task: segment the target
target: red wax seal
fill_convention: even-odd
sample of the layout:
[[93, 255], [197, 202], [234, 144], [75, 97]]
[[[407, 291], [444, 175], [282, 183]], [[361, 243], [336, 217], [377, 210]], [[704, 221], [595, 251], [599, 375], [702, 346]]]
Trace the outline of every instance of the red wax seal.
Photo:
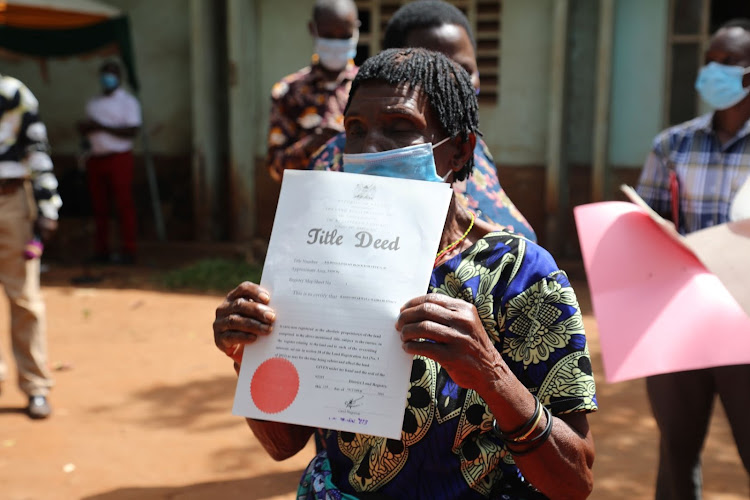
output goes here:
[[295, 399], [299, 391], [299, 375], [295, 366], [289, 360], [278, 357], [273, 357], [260, 364], [251, 378], [250, 389], [252, 401], [260, 411], [271, 414], [278, 413], [288, 408]]

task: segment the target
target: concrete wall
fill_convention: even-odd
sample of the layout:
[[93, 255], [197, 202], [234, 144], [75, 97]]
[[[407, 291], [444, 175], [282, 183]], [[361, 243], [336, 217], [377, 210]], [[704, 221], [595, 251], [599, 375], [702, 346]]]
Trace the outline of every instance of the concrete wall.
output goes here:
[[663, 108], [666, 73], [666, 44], [668, 24], [668, 0], [621, 0], [616, 3], [612, 93], [612, 105], [609, 160], [611, 165], [640, 168], [647, 155], [654, 136], [664, 127]]
[[[505, 0], [503, 8], [500, 98], [497, 104], [481, 106], [481, 125], [486, 140], [499, 163], [506, 165], [544, 165], [547, 134], [547, 105], [553, 0]], [[667, 0], [628, 0], [617, 2], [613, 80], [610, 158], [614, 165], [640, 166], [652, 138], [662, 127], [662, 107], [666, 56]], [[111, 4], [129, 13], [133, 27], [137, 66], [143, 87], [141, 98], [156, 154], [184, 154], [190, 151], [190, 68], [188, 11], [183, 0], [110, 0]], [[48, 83], [43, 80], [39, 63], [35, 61], [0, 62], [2, 71], [17, 76], [27, 82], [40, 100], [56, 153], [71, 154], [77, 150], [78, 139], [72, 125], [81, 116], [86, 97], [98, 91], [97, 68], [102, 59], [96, 56], [86, 59], [51, 60], [47, 65]], [[265, 153], [270, 87], [280, 78], [308, 64], [313, 45], [306, 29], [313, 0], [260, 1], [260, 92], [257, 98], [262, 115], [255, 130], [258, 157]], [[592, 110], [595, 37], [595, 0], [576, 0], [571, 2], [570, 57], [568, 80], [568, 156], [572, 163], [587, 163], [590, 159], [590, 118]]]
[[[108, 0], [109, 4], [129, 14], [131, 24], [137, 69], [142, 88], [140, 96], [145, 120], [150, 133], [151, 147], [156, 155], [184, 155], [189, 153], [191, 146], [189, 23], [187, 4], [184, 0]], [[86, 100], [99, 91], [98, 68], [104, 58], [98, 54], [84, 58], [52, 59], [45, 64], [49, 78], [45, 81], [39, 62], [30, 60], [10, 61], [0, 59], [0, 71], [23, 80], [39, 99], [42, 116], [48, 127], [54, 154], [73, 154], [77, 152], [79, 139], [74, 127], [75, 122], [83, 117], [83, 110]]]
[[[552, 0], [504, 0], [503, 7], [500, 97], [496, 104], [484, 104], [480, 106], [481, 126], [485, 140], [499, 163], [514, 165], [540, 165], [544, 163], [547, 132], [547, 104], [552, 17]], [[312, 0], [278, 0], [271, 2], [261, 2], [261, 87], [267, 94], [258, 96], [264, 119], [256, 131], [259, 147], [256, 153], [260, 156], [265, 153], [266, 120], [268, 115], [270, 87], [280, 78], [308, 64], [312, 53], [312, 41], [307, 32], [306, 26], [312, 6]], [[590, 58], [595, 48], [595, 27], [596, 17], [595, 0], [579, 0], [573, 3], [576, 15], [572, 15], [571, 42], [574, 47], [572, 61], [576, 66], [574, 83], [584, 82], [584, 85], [573, 85], [569, 96], [573, 107], [578, 110], [572, 118], [571, 130], [578, 131], [586, 128], [586, 116], [592, 114], [593, 97], [590, 93], [593, 83], [593, 67]], [[582, 161], [590, 155], [590, 130], [585, 134], [575, 133], [571, 145], [576, 161]]]
[[567, 149], [567, 160], [573, 165], [590, 165], [592, 161], [594, 114], [596, 94], [596, 66], [599, 6], [599, 0], [571, 0], [570, 5], [568, 35], [568, 65], [566, 73], [566, 102], [568, 107], [565, 122], [565, 142]]
[[[500, 94], [497, 104], [481, 104], [481, 128], [498, 164], [503, 168], [502, 182], [523, 212], [542, 225], [544, 213], [535, 214], [546, 159], [553, 0], [503, 0]], [[108, 0], [130, 15], [134, 38], [136, 61], [142, 86], [141, 98], [154, 153], [161, 158], [171, 157], [171, 167], [157, 160], [158, 173], [189, 186], [189, 157], [192, 149], [191, 128], [190, 23], [188, 5], [184, 0]], [[670, 0], [619, 0], [617, 6], [614, 38], [612, 105], [610, 137], [610, 164], [621, 167], [639, 168], [654, 136], [663, 126], [662, 110], [666, 53], [667, 7]], [[265, 154], [271, 85], [282, 77], [310, 63], [313, 43], [306, 29], [314, 0], [256, 0], [259, 9], [258, 38], [260, 59], [257, 70], [259, 88], [255, 97], [260, 116], [247, 133], [255, 138], [254, 153], [259, 161]], [[38, 61], [0, 61], [0, 71], [22, 78], [40, 98], [43, 116], [49, 128], [55, 155], [72, 155], [78, 150], [78, 138], [73, 126], [82, 115], [86, 99], [98, 91], [97, 72], [102, 56], [49, 61], [46, 68], [50, 81], [44, 81]], [[566, 153], [571, 164], [584, 165], [590, 164], [594, 94], [597, 0], [571, 0], [567, 82]], [[260, 224], [270, 230], [272, 215], [261, 214], [263, 205], [274, 206], [277, 186], [270, 182], [260, 160], [256, 174]], [[186, 199], [172, 205], [186, 207], [191, 202]], [[190, 188], [178, 189], [189, 198]], [[189, 216], [175, 213], [175, 219]]]
[[480, 127], [497, 163], [505, 165], [542, 165], [545, 161], [545, 151], [547, 136], [547, 108], [549, 81], [550, 38], [552, 22], [551, 0], [534, 1], [522, 0], [505, 0], [503, 4], [502, 21], [500, 76], [500, 91], [498, 103], [493, 106], [482, 106], [480, 110]]
[[[496, 105], [481, 107], [481, 126], [488, 144], [499, 164], [518, 166], [544, 165], [547, 134], [547, 115], [553, 0], [505, 0], [503, 6], [500, 99]], [[610, 163], [617, 166], [640, 167], [653, 137], [663, 128], [662, 105], [664, 100], [668, 0], [621, 0], [616, 3], [616, 20], [614, 37], [611, 126], [610, 135]], [[592, 119], [595, 96], [596, 45], [598, 8], [596, 0], [571, 0], [566, 98], [568, 109], [566, 120], [566, 143], [568, 159], [572, 164], [589, 164], [591, 160]]]
[[[480, 110], [480, 124], [486, 140], [498, 163], [507, 166], [541, 166], [545, 164], [548, 120], [548, 101], [552, 46], [553, 0], [505, 0], [503, 4], [501, 36], [500, 98], [496, 105], [481, 105]], [[568, 67], [566, 77], [566, 96], [568, 111], [566, 118], [566, 143], [568, 159], [573, 164], [590, 164], [593, 112], [597, 17], [598, 13], [597, 0], [573, 0], [570, 4], [568, 46]]]
[[285, 76], [309, 65], [313, 51], [313, 42], [308, 32], [307, 24], [310, 19], [314, 0], [261, 0], [260, 5], [260, 52], [261, 56], [260, 75], [260, 92], [257, 98], [261, 118], [255, 131], [258, 157], [266, 154], [266, 138], [268, 130], [268, 118], [270, 106], [270, 93], [272, 85]]

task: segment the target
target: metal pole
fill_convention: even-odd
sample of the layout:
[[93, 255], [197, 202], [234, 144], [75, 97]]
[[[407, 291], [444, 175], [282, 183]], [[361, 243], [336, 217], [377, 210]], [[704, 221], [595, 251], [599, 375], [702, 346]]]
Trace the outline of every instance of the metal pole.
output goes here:
[[607, 198], [609, 187], [608, 156], [612, 63], [613, 38], [614, 34], [615, 0], [599, 0], [599, 22], [597, 56], [596, 91], [594, 126], [594, 139], [592, 155], [592, 201], [601, 201]]
[[258, 126], [257, 106], [255, 97], [258, 90], [257, 78], [259, 63], [257, 54], [259, 45], [256, 39], [258, 28], [257, 0], [227, 0], [227, 39], [230, 71], [229, 94], [229, 151], [230, 157], [228, 186], [229, 190], [231, 217], [230, 236], [233, 241], [250, 241], [255, 235], [257, 224], [255, 172], [255, 154], [256, 150], [255, 131]]
[[162, 212], [160, 202], [159, 191], [152, 157], [150, 148], [149, 141], [145, 119], [142, 119], [141, 137], [146, 171], [153, 211], [155, 227], [157, 235], [159, 241], [166, 241], [166, 236]]
[[192, 165], [193, 199], [195, 227], [194, 237], [198, 240], [210, 241], [220, 238], [222, 227], [218, 204], [221, 179], [219, 132], [222, 128], [217, 100], [219, 95], [227, 90], [217, 83], [220, 66], [216, 56], [216, 41], [218, 34], [216, 27], [216, 5], [204, 0], [190, 0], [191, 34], [191, 97], [193, 114], [192, 127]]
[[552, 51], [550, 57], [550, 80], [548, 126], [546, 181], [546, 239], [545, 246], [555, 255], [563, 250], [562, 239], [565, 230], [566, 212], [569, 203], [567, 166], [564, 156], [563, 144], [564, 140], [565, 81], [569, 4], [569, 0], [554, 0], [554, 11], [552, 37]]

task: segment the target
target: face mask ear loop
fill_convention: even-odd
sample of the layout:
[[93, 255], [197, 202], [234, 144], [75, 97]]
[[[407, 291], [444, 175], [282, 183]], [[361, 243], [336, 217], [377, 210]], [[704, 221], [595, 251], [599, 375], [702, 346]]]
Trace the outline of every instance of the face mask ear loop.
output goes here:
[[436, 149], [438, 147], [446, 142], [452, 138], [449, 136], [447, 137], [444, 138], [444, 139], [433, 145], [432, 146], [432, 150]]
[[[448, 136], [432, 146], [432, 150], [436, 149], [436, 148], [450, 140], [451, 138], [452, 137]], [[449, 170], [445, 175], [440, 178], [444, 181], [442, 182], [446, 182], [449, 177], [454, 173], [453, 170]]]

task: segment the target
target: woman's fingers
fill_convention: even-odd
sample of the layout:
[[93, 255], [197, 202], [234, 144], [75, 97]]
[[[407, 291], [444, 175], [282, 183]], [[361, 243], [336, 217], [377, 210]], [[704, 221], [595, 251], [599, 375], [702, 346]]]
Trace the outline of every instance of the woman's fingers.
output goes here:
[[244, 347], [244, 346], [252, 343], [257, 339], [256, 335], [243, 332], [232, 331], [228, 331], [215, 338], [217, 346], [221, 350], [228, 356], [238, 363], [241, 363]]
[[257, 335], [249, 333], [236, 331], [225, 331], [216, 339], [218, 347], [228, 355], [234, 355], [244, 345], [253, 343], [257, 339]]
[[425, 342], [437, 344], [443, 344], [448, 343], [453, 336], [453, 329], [442, 324], [431, 321], [422, 321], [418, 322], [405, 324], [400, 330], [400, 336], [401, 340], [404, 344], [413, 343], [420, 343]]
[[430, 321], [447, 325], [452, 311], [439, 302], [430, 300], [427, 295], [419, 298], [411, 300], [402, 308], [396, 323], [396, 329], [401, 331], [404, 326], [408, 324], [419, 323], [425, 321]]
[[403, 349], [409, 354], [426, 356], [440, 363], [461, 387], [470, 387], [485, 367], [493, 365], [497, 353], [473, 304], [439, 294], [430, 294], [410, 300], [402, 309], [395, 327], [400, 333]]
[[261, 303], [241, 297], [230, 301], [228, 297], [216, 310], [216, 319], [224, 318], [234, 316], [242, 317], [252, 319], [260, 323], [271, 325], [275, 320], [275, 311], [270, 307]]
[[247, 344], [252, 344], [261, 335], [268, 335], [271, 331], [273, 326], [248, 318], [246, 318], [236, 315], [216, 319], [213, 324], [214, 332], [214, 338], [216, 346], [226, 354], [239, 362], [241, 359], [241, 351], [239, 348]]
[[227, 295], [227, 300], [232, 301], [239, 298], [243, 298], [264, 304], [267, 304], [270, 300], [270, 293], [259, 285], [248, 281], [242, 283]]
[[448, 345], [427, 340], [421, 339], [422, 340], [404, 341], [402, 344], [402, 349], [407, 353], [413, 356], [424, 356], [434, 360], [442, 364], [446, 362], [446, 358], [450, 353], [450, 348]]
[[216, 316], [213, 326], [215, 343], [218, 348], [236, 361], [240, 362], [242, 354], [242, 346], [253, 343], [260, 336], [264, 336], [271, 333], [276, 316], [272, 308], [266, 305], [270, 299], [268, 292], [258, 285], [250, 282], [244, 282], [228, 294], [225, 299], [216, 310]]
[[405, 326], [411, 324], [419, 324], [430, 322], [450, 327], [463, 333], [468, 333], [476, 327], [475, 322], [478, 318], [474, 306], [464, 301], [438, 294], [430, 294], [410, 300], [404, 305], [396, 323], [396, 329], [402, 331]]
[[426, 303], [431, 303], [439, 305], [446, 308], [454, 308], [462, 303], [465, 304], [465, 302], [442, 294], [434, 293], [423, 295], [412, 299], [402, 306], [401, 311], [410, 308], [419, 306]]
[[238, 314], [232, 314], [227, 316], [217, 317], [214, 323], [214, 330], [216, 334], [221, 334], [232, 331], [255, 335], [256, 336], [264, 336], [270, 334], [274, 325], [260, 321], [254, 318]]

